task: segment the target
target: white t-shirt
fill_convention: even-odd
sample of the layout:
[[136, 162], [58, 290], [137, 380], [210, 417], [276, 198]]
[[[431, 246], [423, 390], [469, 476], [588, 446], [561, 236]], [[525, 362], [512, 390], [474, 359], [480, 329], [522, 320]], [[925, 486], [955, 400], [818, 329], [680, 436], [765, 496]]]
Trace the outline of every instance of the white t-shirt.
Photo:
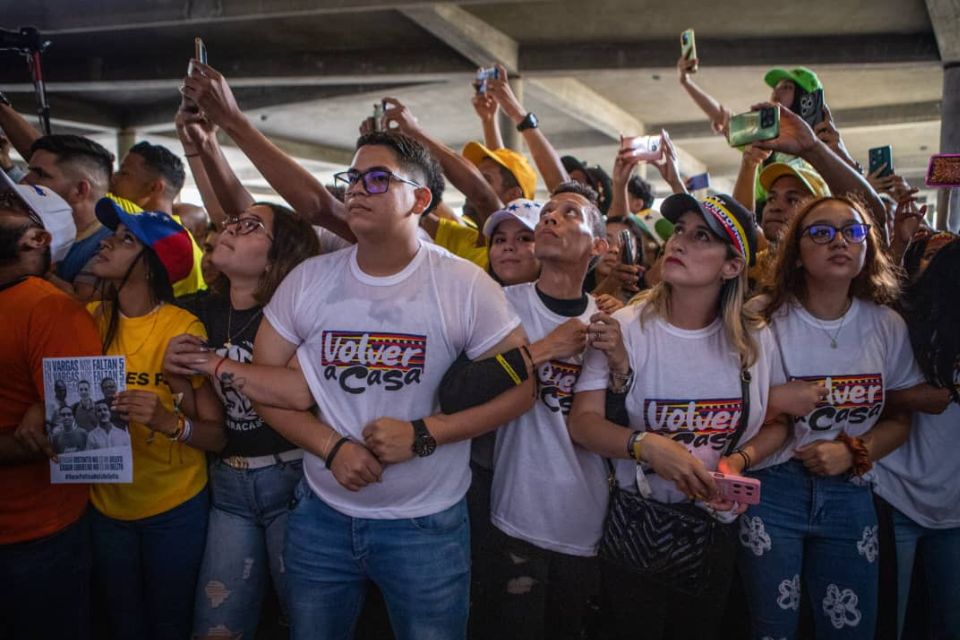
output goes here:
[[[532, 410], [497, 430], [491, 503], [491, 519], [493, 524], [510, 536], [524, 540], [538, 547], [576, 556], [594, 556], [600, 538], [608, 500], [608, 491], [605, 467], [601, 457], [574, 445], [567, 430], [567, 419], [573, 399], [573, 390], [580, 372], [583, 355], [545, 363], [538, 368], [538, 400]], [[548, 309], [537, 293], [533, 282], [505, 288], [506, 297], [521, 319], [521, 323], [530, 342], [538, 341], [569, 319]], [[586, 309], [578, 318], [586, 324], [597, 309], [591, 297]]]
[[[886, 389], [896, 390], [913, 386], [924, 380], [915, 362], [905, 323], [893, 309], [855, 298], [844, 318], [828, 321], [818, 320], [796, 302], [786, 304], [774, 314], [771, 324], [774, 336], [778, 341], [787, 378], [827, 382], [828, 397], [806, 416], [794, 417], [792, 434], [781, 450], [754, 466], [759, 469], [784, 462], [794, 457], [795, 450], [818, 440], [833, 440], [842, 431], [853, 437], [861, 436], [874, 426], [883, 410]], [[831, 339], [836, 335], [837, 348], [831, 348]]]
[[[356, 246], [310, 259], [297, 266], [283, 281], [265, 310], [265, 317], [284, 339], [299, 346], [297, 352], [307, 382], [319, 408], [319, 417], [338, 432], [362, 442], [363, 427], [381, 416], [410, 421], [439, 413], [437, 389], [445, 372], [462, 351], [472, 360], [500, 343], [520, 322], [508, 308], [501, 288], [480, 269], [434, 245], [422, 244], [416, 256], [401, 272], [387, 277], [372, 277], [362, 272], [356, 260]], [[386, 466], [381, 481], [352, 493], [340, 485], [318, 456], [305, 454], [304, 473], [310, 486], [328, 505], [349, 516], [378, 519], [412, 518], [433, 514], [452, 506], [463, 497], [469, 485], [469, 440], [438, 447], [433, 455]]]
[[321, 226], [312, 225], [318, 237], [320, 246], [320, 255], [334, 252], [352, 245], [352, 243], [333, 232]]
[[[927, 528], [939, 529], [960, 527], [960, 456], [957, 434], [960, 423], [960, 406], [953, 401], [944, 412], [938, 415], [914, 412], [912, 428], [908, 440], [900, 447], [879, 461], [876, 467], [876, 492], [915, 522]], [[954, 385], [960, 390], [960, 366], [954, 372]]]
[[[741, 373], [738, 354], [728, 342], [722, 322], [719, 318], [704, 329], [687, 331], [674, 326], [655, 314], [641, 324], [640, 315], [646, 302], [627, 306], [612, 315], [620, 323], [634, 378], [625, 401], [631, 429], [648, 431], [671, 437], [682, 444], [710, 470], [714, 470], [739, 422], [742, 409]], [[760, 355], [751, 368], [749, 420], [738, 444], [744, 444], [757, 433], [763, 424], [771, 387], [784, 382], [782, 367], [769, 329], [765, 328], [754, 333]], [[589, 348], [576, 392], [607, 389], [609, 371], [605, 353]], [[670, 503], [688, 500], [673, 483], [652, 473], [647, 473], [653, 500]], [[636, 491], [636, 463], [625, 458], [614, 461], [619, 486], [627, 490]]]

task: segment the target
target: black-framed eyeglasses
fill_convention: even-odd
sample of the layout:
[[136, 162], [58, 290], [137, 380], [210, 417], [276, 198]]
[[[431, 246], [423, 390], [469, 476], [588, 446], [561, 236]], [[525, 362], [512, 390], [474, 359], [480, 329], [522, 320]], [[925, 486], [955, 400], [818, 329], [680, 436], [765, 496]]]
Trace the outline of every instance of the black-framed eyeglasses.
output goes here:
[[815, 244], [827, 244], [833, 241], [837, 233], [841, 233], [844, 239], [851, 243], [859, 244], [864, 242], [868, 236], [871, 225], [864, 223], [851, 223], [847, 224], [842, 227], [836, 227], [832, 225], [824, 223], [818, 223], [807, 226], [803, 231], [803, 235], [808, 235]]
[[257, 218], [249, 217], [232, 216], [226, 219], [224, 223], [224, 229], [231, 226], [236, 226], [236, 231], [237, 235], [247, 235], [254, 232], [258, 229], [262, 229], [269, 239], [273, 240], [273, 236], [269, 232], [263, 222]]
[[381, 194], [387, 192], [391, 179], [419, 188], [423, 186], [415, 181], [399, 176], [386, 169], [373, 169], [363, 172], [353, 169], [333, 175], [335, 183], [343, 183], [347, 189], [355, 185], [362, 180], [364, 188], [368, 194]]

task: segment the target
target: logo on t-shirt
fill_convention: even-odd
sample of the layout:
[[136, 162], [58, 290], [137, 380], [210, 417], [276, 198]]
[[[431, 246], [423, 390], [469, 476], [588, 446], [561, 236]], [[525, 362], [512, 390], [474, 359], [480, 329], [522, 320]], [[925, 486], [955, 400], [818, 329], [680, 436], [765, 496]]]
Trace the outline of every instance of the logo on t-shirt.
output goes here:
[[883, 377], [879, 373], [842, 376], [804, 376], [799, 379], [824, 383], [827, 389], [827, 395], [809, 415], [794, 418], [796, 424], [807, 423], [810, 429], [816, 431], [826, 431], [838, 426], [842, 428], [845, 424], [856, 425], [879, 415], [884, 405]]
[[742, 411], [742, 399], [663, 399], [647, 398], [644, 403], [644, 416], [647, 429], [667, 436], [689, 447], [711, 447], [716, 450], [722, 450], [738, 425]]
[[569, 413], [573, 398], [573, 391], [582, 367], [578, 364], [555, 361], [549, 361], [541, 366], [538, 371], [539, 395], [542, 402], [553, 412], [561, 412], [566, 417]]
[[420, 383], [425, 364], [427, 336], [410, 334], [388, 333], [373, 333], [353, 331], [322, 331], [322, 362], [325, 380], [337, 380], [342, 390], [354, 394], [362, 393], [371, 387], [382, 385], [385, 391], [397, 391], [410, 384]]
[[[250, 399], [242, 393], [239, 387], [232, 380], [222, 381], [217, 385], [226, 410], [226, 424], [228, 429], [234, 431], [252, 431], [258, 429], [264, 425], [262, 418], [257, 414]], [[243, 363], [252, 362], [252, 345], [247, 340], [242, 340], [240, 344], [232, 344], [228, 347], [217, 348], [217, 354], [235, 361]]]

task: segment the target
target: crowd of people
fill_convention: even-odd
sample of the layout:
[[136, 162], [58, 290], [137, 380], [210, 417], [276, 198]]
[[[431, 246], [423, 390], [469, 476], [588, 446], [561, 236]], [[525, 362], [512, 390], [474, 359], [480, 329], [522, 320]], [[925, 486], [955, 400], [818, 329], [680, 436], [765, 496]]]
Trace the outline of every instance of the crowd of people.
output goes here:
[[[270, 590], [293, 638], [350, 638], [378, 601], [396, 638], [720, 638], [739, 598], [751, 638], [875, 638], [885, 611], [897, 618], [892, 635], [945, 638], [960, 638], [960, 462], [952, 435], [960, 419], [960, 247], [954, 234], [927, 226], [916, 192], [898, 175], [867, 174], [851, 156], [825, 105], [814, 127], [800, 113], [822, 84], [809, 68], [774, 69], [764, 77], [773, 95], [752, 107], [779, 110], [779, 136], [745, 146], [733, 194], [689, 194], [667, 131], [653, 160], [626, 144], [612, 158], [611, 173], [557, 152], [537, 118], [518, 101], [501, 66], [473, 99], [483, 138], [457, 151], [444, 145], [397, 99], [386, 97], [382, 119], [363, 118], [352, 163], [325, 186], [257, 130], [218, 70], [193, 59], [175, 120], [182, 151], [140, 141], [120, 159], [81, 135], [41, 135], [0, 96], [0, 180], [0, 580], [0, 638], [254, 638]], [[130, 443], [132, 483], [51, 484], [49, 457]], [[124, 384], [78, 385], [73, 403], [65, 386], [44, 397], [44, 358], [123, 355]], [[234, 173], [218, 145], [218, 129], [233, 141], [290, 207], [255, 200]], [[679, 60], [679, 83], [723, 135], [732, 113], [693, 82], [698, 60]], [[655, 210], [652, 186], [635, 174], [647, 162], [673, 191]], [[530, 157], [502, 145], [500, 112], [516, 124]], [[189, 170], [203, 199], [202, 207], [178, 201]], [[760, 488], [759, 502], [725, 492], [736, 478]], [[927, 615], [910, 617], [911, 583], [923, 586]], [[467, 197], [461, 212], [443, 201], [446, 182]], [[882, 557], [895, 569], [890, 590], [880, 588]], [[10, 161], [10, 144], [26, 163]], [[537, 202], [538, 179], [549, 195]]]

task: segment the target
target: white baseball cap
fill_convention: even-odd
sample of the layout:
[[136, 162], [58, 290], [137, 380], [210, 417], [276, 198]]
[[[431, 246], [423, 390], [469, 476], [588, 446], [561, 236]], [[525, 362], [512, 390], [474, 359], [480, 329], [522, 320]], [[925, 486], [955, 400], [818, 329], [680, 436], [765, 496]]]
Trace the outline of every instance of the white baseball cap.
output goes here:
[[543, 204], [539, 202], [521, 198], [512, 201], [488, 217], [484, 224], [483, 233], [485, 237], [490, 238], [498, 225], [506, 219], [511, 218], [518, 220], [525, 226], [533, 232], [540, 218], [540, 214]]
[[52, 238], [50, 247], [52, 260], [55, 264], [63, 259], [75, 241], [76, 235], [76, 228], [73, 218], [72, 207], [56, 193], [45, 187], [27, 184], [15, 184], [4, 171], [0, 170], [0, 192], [12, 192], [32, 212], [39, 218], [45, 230], [51, 234]]

